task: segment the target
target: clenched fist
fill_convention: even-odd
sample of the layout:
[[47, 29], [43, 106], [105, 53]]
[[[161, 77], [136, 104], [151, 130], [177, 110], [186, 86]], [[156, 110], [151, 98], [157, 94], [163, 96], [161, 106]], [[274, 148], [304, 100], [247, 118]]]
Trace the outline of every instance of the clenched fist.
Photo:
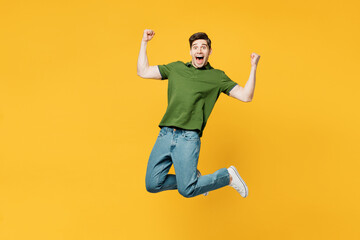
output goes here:
[[256, 67], [258, 63], [260, 57], [261, 56], [255, 53], [252, 53], [250, 57], [251, 57], [251, 65]]
[[149, 29], [145, 29], [144, 31], [143, 38], [142, 40], [146, 42], [150, 41], [153, 37], [154, 37], [155, 33], [154, 31]]

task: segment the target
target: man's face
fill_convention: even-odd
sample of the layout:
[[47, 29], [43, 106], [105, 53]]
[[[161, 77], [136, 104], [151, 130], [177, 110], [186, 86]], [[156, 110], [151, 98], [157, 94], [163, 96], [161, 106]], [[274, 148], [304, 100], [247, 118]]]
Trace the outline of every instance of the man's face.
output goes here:
[[190, 54], [192, 57], [192, 63], [194, 67], [199, 68], [206, 66], [209, 56], [210, 55], [212, 51], [209, 47], [206, 40], [200, 39], [193, 41], [190, 52]]

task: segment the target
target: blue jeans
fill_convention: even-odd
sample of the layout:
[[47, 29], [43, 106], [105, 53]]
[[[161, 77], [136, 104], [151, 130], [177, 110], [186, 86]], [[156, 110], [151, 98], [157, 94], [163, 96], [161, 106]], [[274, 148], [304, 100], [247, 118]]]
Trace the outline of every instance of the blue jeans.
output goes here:
[[[146, 190], [152, 193], [155, 193], [167, 190], [171, 190], [178, 189], [179, 193], [185, 197], [193, 197], [203, 193], [217, 189], [228, 185], [230, 180], [229, 174], [226, 168], [223, 168], [211, 174], [198, 177], [197, 174], [197, 168], [201, 142], [200, 140], [199, 133], [196, 131], [167, 127], [162, 127], [156, 141], [149, 158], [146, 175]], [[172, 164], [174, 164], [175, 174], [168, 174]]]

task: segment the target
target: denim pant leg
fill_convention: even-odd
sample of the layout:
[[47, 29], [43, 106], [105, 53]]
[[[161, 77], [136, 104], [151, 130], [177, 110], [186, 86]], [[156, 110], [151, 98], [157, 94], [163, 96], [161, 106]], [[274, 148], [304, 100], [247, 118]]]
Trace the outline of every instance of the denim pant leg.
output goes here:
[[201, 142], [199, 135], [196, 131], [180, 130], [173, 132], [177, 134], [176, 141], [176, 146], [172, 149], [171, 154], [176, 174], [176, 177], [178, 188], [179, 193], [185, 197], [193, 197], [203, 193], [217, 189], [228, 185], [230, 180], [229, 174], [226, 168], [223, 168], [217, 171], [212, 174], [197, 177], [197, 168], [200, 149]]
[[147, 167], [146, 178], [146, 188], [148, 192], [156, 193], [161, 191], [168, 190], [177, 189], [177, 184], [175, 175], [171, 174], [168, 174], [172, 164], [172, 161], [170, 153], [171, 139], [171, 134], [167, 133], [166, 129], [162, 128], [160, 131], [154, 146], [150, 155]]

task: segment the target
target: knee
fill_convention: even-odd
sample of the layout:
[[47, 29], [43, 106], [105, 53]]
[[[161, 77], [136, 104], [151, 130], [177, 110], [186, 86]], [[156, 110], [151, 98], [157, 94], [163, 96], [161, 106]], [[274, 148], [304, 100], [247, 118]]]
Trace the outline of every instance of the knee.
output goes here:
[[153, 181], [149, 179], [146, 179], [146, 190], [151, 193], [156, 193], [160, 191], [160, 188], [158, 184]]
[[187, 188], [183, 189], [185, 188], [179, 188], [178, 191], [182, 196], [186, 198], [190, 198], [195, 196], [194, 191], [193, 189]]

